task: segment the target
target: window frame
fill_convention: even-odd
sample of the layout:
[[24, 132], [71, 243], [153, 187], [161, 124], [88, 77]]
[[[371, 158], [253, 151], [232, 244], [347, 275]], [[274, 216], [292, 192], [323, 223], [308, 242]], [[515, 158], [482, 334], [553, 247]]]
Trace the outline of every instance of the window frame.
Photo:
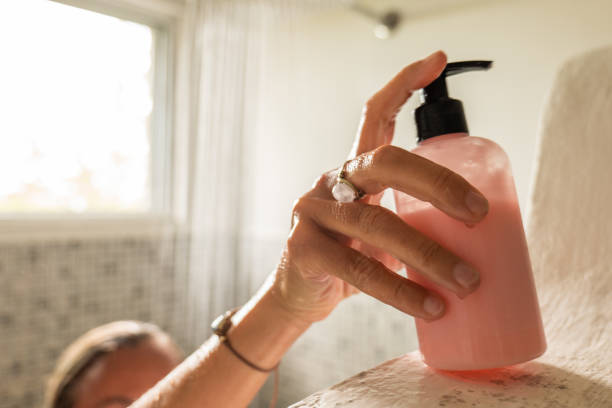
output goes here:
[[127, 236], [156, 234], [174, 229], [175, 220], [174, 185], [174, 150], [175, 140], [174, 109], [178, 39], [184, 8], [184, 0], [48, 0], [146, 25], [152, 29], [155, 40], [153, 54], [153, 106], [151, 127], [150, 184], [151, 207], [148, 211], [131, 213], [91, 213], [75, 214], [66, 212], [54, 213], [8, 213], [0, 214], [0, 241], [10, 241], [26, 239], [73, 238], [110, 236]]

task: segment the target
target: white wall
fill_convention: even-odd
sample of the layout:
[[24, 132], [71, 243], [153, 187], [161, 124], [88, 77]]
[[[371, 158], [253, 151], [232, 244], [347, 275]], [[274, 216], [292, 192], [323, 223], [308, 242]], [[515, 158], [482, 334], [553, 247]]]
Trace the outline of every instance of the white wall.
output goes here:
[[[259, 97], [245, 133], [244, 167], [245, 203], [243, 214], [244, 261], [252, 272], [254, 287], [274, 266], [288, 231], [292, 201], [306, 191], [319, 173], [342, 164], [351, 145], [364, 101], [407, 63], [438, 49], [446, 50], [450, 60], [475, 59], [493, 59], [496, 65], [489, 72], [468, 74], [448, 80], [451, 94], [464, 102], [471, 133], [493, 139], [507, 151], [512, 161], [523, 214], [527, 203], [539, 117], [556, 70], [566, 58], [582, 51], [612, 43], [612, 0], [563, 0], [511, 1], [475, 2], [468, 7], [407, 19], [393, 38], [384, 41], [373, 38], [371, 22], [347, 10], [331, 10], [297, 21], [278, 21], [271, 25], [261, 70], [262, 81], [257, 88]], [[296, 381], [285, 384], [285, 398], [297, 397], [383, 359], [411, 350], [416, 344], [410, 319], [363, 296], [348, 303], [304, 337], [296, 347], [299, 351], [289, 355], [286, 364], [290, 366], [288, 376]], [[398, 119], [395, 143], [406, 148], [413, 146], [415, 134], [411, 113], [417, 103], [414, 97]], [[334, 369], [313, 375], [313, 368], [332, 358]], [[376, 335], [371, 334], [367, 321], [378, 322]], [[300, 371], [296, 365], [310, 363]], [[394, 324], [396, 331], [384, 330]], [[354, 343], [354, 350], [345, 344]]]

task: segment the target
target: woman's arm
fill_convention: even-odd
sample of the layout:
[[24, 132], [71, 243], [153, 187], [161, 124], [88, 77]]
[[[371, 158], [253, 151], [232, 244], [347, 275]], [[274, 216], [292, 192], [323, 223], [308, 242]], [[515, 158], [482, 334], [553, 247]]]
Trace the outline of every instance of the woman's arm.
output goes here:
[[[266, 380], [268, 374], [254, 370], [242, 362], [224, 345], [220, 343], [217, 336], [213, 336], [163, 380], [131, 406], [135, 408], [216, 407], [246, 407]], [[280, 305], [271, 287], [272, 279], [268, 279], [258, 293], [232, 318], [233, 326], [227, 335], [235, 349], [248, 360], [260, 367], [269, 368], [274, 367], [297, 338], [309, 327], [308, 323], [296, 319]]]
[[[378, 205], [381, 193], [389, 187], [431, 203], [446, 214], [470, 225], [481, 221], [488, 211], [488, 203], [478, 190], [457, 174], [426, 159], [391, 145], [396, 115], [413, 91], [424, 87], [438, 77], [446, 65], [446, 56], [441, 51], [406, 67], [367, 102], [354, 148], [346, 165], [323, 174], [308, 193], [296, 201], [293, 209], [292, 228], [279, 264], [264, 286], [233, 320], [235, 325], [227, 335], [237, 351], [260, 367], [274, 367], [294, 341], [313, 323], [327, 317], [340, 301], [352, 294], [362, 291], [408, 314], [427, 320], [437, 319], [444, 314], [445, 302], [439, 294], [401, 276], [379, 261], [391, 256], [462, 298], [475, 291], [479, 283], [479, 273], [455, 255], [405, 223], [394, 213]], [[247, 405], [266, 379], [266, 375], [248, 367], [213, 337], [166, 378], [133, 405], [138, 408], [163, 407], [242, 407]], [[333, 198], [332, 189], [342, 168], [346, 178], [367, 195], [353, 202], [338, 202]]]

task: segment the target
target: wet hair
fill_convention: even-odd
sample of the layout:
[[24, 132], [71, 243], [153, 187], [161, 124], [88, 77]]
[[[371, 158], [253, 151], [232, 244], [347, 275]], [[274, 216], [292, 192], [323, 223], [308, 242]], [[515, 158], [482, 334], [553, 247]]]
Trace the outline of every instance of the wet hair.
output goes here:
[[135, 347], [147, 340], [159, 340], [169, 345], [176, 352], [177, 360], [182, 354], [169, 336], [158, 327], [153, 324], [136, 321], [116, 321], [91, 329], [76, 340], [62, 353], [57, 362], [54, 370], [48, 380], [43, 408], [73, 408], [75, 391], [82, 377], [99, 359], [121, 348], [128, 347]]

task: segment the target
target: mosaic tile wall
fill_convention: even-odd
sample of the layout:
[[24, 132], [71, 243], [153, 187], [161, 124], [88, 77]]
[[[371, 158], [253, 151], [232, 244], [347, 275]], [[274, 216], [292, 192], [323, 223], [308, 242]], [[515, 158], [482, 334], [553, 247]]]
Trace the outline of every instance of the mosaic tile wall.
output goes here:
[[185, 269], [181, 254], [185, 249], [184, 240], [141, 238], [114, 240], [78, 240], [54, 243], [44, 242], [21, 244], [0, 244], [0, 357], [0, 408], [35, 407], [41, 404], [45, 378], [50, 372], [59, 353], [76, 337], [94, 326], [118, 319], [135, 319], [154, 322], [171, 333], [178, 343], [184, 346], [184, 304], [179, 293], [184, 293]]

